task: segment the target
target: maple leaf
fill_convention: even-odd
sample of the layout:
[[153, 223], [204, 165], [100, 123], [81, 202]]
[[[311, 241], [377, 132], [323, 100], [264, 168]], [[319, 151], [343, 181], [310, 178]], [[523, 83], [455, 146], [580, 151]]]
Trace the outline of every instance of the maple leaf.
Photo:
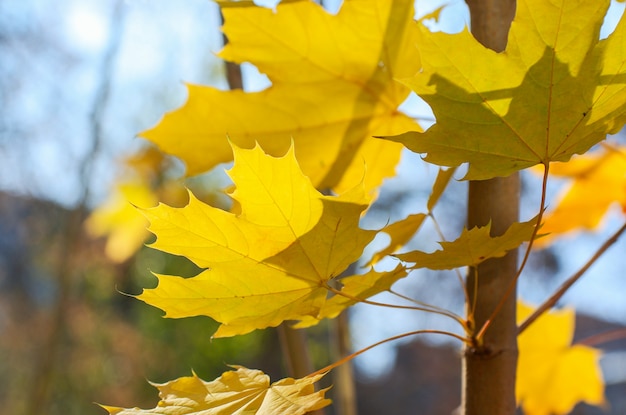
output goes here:
[[188, 174], [201, 173], [233, 158], [227, 137], [239, 147], [250, 148], [257, 142], [270, 154], [277, 156], [285, 154], [293, 139], [301, 168], [318, 189], [333, 188], [340, 194], [365, 177], [366, 189], [373, 189], [386, 177], [392, 175], [400, 155], [401, 145], [374, 139], [372, 135], [395, 134], [420, 128], [417, 123], [396, 110], [411, 91], [393, 79], [412, 76], [421, 66], [415, 46], [416, 26], [413, 20], [413, 0], [346, 0], [338, 14], [331, 15], [313, 1], [293, 1], [278, 5], [275, 11], [247, 3], [222, 4], [225, 23], [223, 30], [229, 41], [220, 56], [231, 61], [252, 63], [271, 80], [272, 86], [260, 92], [247, 93], [241, 90], [221, 91], [211, 87], [188, 85], [188, 98], [184, 106], [169, 114], [155, 127], [141, 134], [166, 152], [178, 156], [187, 164]]
[[321, 379], [324, 374], [297, 379], [287, 378], [271, 384], [269, 377], [259, 370], [253, 370], [235, 365], [236, 371], [227, 371], [214, 381], [206, 382], [196, 376], [184, 377], [162, 384], [155, 385], [160, 393], [161, 400], [154, 409], [124, 408], [102, 406], [112, 415], [231, 415], [235, 414], [248, 415], [299, 415], [328, 406], [331, 401], [323, 397], [327, 389], [315, 391], [313, 384]]
[[545, 216], [545, 224], [541, 229], [550, 235], [538, 240], [540, 247], [548, 244], [561, 234], [582, 228], [591, 230], [597, 228], [606, 213], [612, 205], [620, 204], [626, 208], [626, 147], [604, 147], [601, 151], [577, 157], [566, 163], [553, 165], [550, 170], [550, 175], [572, 179], [572, 183], [561, 194], [558, 198], [554, 208]]
[[[326, 300], [329, 280], [340, 275], [348, 266], [359, 258], [364, 248], [373, 238], [376, 232], [358, 229], [359, 217], [369, 204], [362, 185], [340, 196], [324, 196], [315, 189], [307, 177], [300, 171], [292, 148], [285, 156], [277, 158], [267, 155], [258, 147], [248, 151], [233, 146], [235, 163], [229, 174], [237, 187], [232, 196], [240, 205], [242, 211], [238, 215], [204, 204], [191, 195], [189, 204], [183, 208], [173, 208], [163, 205], [143, 211], [150, 222], [150, 229], [157, 237], [154, 248], [186, 257], [205, 270], [193, 278], [157, 275], [159, 282], [157, 288], [144, 290], [138, 299], [164, 310], [167, 317], [176, 318], [206, 314], [222, 324], [214, 335], [220, 337], [246, 333], [255, 329], [275, 326], [286, 320], [317, 318]], [[386, 273], [372, 273], [367, 277], [374, 286], [377, 278], [388, 278]]]
[[476, 227], [469, 230], [465, 229], [457, 240], [450, 242], [440, 242], [442, 250], [431, 253], [427, 253], [419, 251], [413, 251], [394, 255], [399, 259], [406, 262], [415, 263], [414, 268], [428, 268], [436, 270], [451, 269], [467, 266], [475, 266], [489, 258], [503, 257], [508, 251], [516, 248], [524, 242], [530, 240], [533, 234], [537, 218], [521, 223], [513, 223], [503, 235], [495, 237], [490, 236], [491, 224], [481, 227]]
[[[569, 413], [577, 402], [584, 401], [592, 405], [602, 405], [604, 401], [603, 391], [604, 386], [599, 365], [600, 351], [590, 347], [581, 345], [571, 345], [575, 324], [575, 317], [573, 309], [564, 309], [544, 314], [532, 323], [518, 338], [519, 354], [516, 387], [517, 400], [526, 415], [561, 415]], [[519, 324], [534, 312], [531, 307], [519, 301], [517, 312]]]
[[427, 153], [426, 160], [439, 165], [455, 166], [468, 161], [469, 169], [465, 179], [481, 180], [509, 174], [540, 163], [545, 164], [554, 161], [567, 161], [573, 154], [582, 153], [605, 138], [606, 134], [618, 132], [626, 120], [626, 114], [623, 110], [626, 100], [626, 18], [622, 17], [614, 32], [607, 38], [599, 41], [599, 31], [610, 1], [567, 1], [519, 0], [505, 52], [497, 53], [484, 47], [466, 30], [456, 34], [432, 33], [422, 26], [417, 37], [424, 70], [404, 82], [432, 106], [437, 122], [424, 133], [412, 132], [388, 138], [403, 143], [414, 152]]

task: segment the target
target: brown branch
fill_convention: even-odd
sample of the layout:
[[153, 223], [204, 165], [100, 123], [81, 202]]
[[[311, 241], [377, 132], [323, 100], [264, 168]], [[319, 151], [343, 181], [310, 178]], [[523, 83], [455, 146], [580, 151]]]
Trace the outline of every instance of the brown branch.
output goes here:
[[584, 266], [564, 282], [559, 288], [520, 325], [518, 329], [518, 335], [522, 333], [531, 324], [545, 312], [554, 306], [557, 302], [573, 284], [577, 282], [594, 263], [613, 245], [626, 230], [626, 222], [622, 227], [607, 240], [587, 262]]
[[[333, 384], [337, 391], [333, 398], [336, 413], [344, 415], [357, 415], [357, 398], [353, 367], [350, 363], [339, 366], [333, 373]], [[338, 361], [343, 359], [351, 354], [351, 346], [349, 324], [349, 314], [345, 310], [330, 323], [330, 346], [332, 359]]]
[[417, 330], [390, 337], [375, 343], [349, 355], [340, 360], [333, 363], [321, 369], [309, 374], [308, 376], [313, 376], [327, 372], [339, 366], [372, 349], [382, 344], [403, 338], [419, 334], [439, 334], [455, 338], [461, 341], [462, 343], [466, 344], [470, 341], [468, 339], [454, 333], [437, 330]]
[[620, 328], [596, 334], [585, 338], [575, 342], [575, 344], [590, 346], [593, 346], [605, 343], [626, 338], [626, 328]]
[[[242, 73], [240, 65], [233, 62], [225, 61], [224, 60], [226, 80], [231, 90], [238, 89], [243, 89], [243, 84]], [[225, 34], [223, 32], [222, 37], [224, 47], [229, 42]], [[220, 8], [220, 21], [223, 26], [224, 23], [224, 18], [222, 12]]]

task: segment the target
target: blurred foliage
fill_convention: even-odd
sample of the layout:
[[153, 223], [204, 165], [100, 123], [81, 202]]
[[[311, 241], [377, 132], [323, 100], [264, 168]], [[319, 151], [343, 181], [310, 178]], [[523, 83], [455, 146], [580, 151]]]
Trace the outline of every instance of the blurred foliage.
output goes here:
[[[0, 406], [6, 414], [27, 414], [36, 391], [34, 386], [50, 356], [46, 347], [49, 336], [60, 336], [60, 345], [52, 359], [57, 368], [51, 372], [49, 399], [45, 414], [83, 415], [104, 413], [93, 401], [124, 405], [152, 406], [155, 399], [153, 389], [146, 381], [162, 382], [169, 379], [190, 374], [192, 370], [205, 378], [214, 378], [227, 369], [226, 365], [234, 362], [261, 369], [273, 377], [284, 377], [277, 336], [274, 330], [265, 330], [233, 339], [210, 339], [218, 324], [209, 319], [200, 317], [176, 320], [162, 318], [162, 312], [146, 305], [128, 295], [140, 293], [140, 287], [153, 286], [156, 280], [147, 269], [192, 275], [197, 271], [192, 263], [183, 258], [164, 254], [144, 246], [135, 257], [123, 263], [114, 263], [105, 257], [103, 242], [83, 238], [70, 259], [73, 279], [71, 293], [65, 300], [65, 320], [57, 334], [53, 323], [58, 290], [55, 274], [59, 260], [56, 256], [68, 216], [74, 213], [47, 202], [1, 194], [0, 201], [0, 230], [5, 237], [1, 238], [0, 261], [3, 265], [0, 277], [0, 354], [10, 358], [0, 359]], [[14, 239], [4, 244], [6, 237]]]

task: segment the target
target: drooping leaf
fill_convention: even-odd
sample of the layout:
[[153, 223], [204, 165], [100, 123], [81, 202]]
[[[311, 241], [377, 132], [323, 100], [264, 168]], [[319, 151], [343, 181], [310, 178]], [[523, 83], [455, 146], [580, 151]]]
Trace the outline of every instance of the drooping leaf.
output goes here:
[[[516, 388], [517, 400], [526, 415], [562, 415], [570, 413], [576, 403], [583, 401], [592, 405], [602, 405], [604, 401], [604, 385], [599, 365], [600, 351], [591, 347], [580, 345], [572, 345], [575, 325], [575, 315], [571, 308], [557, 311], [552, 311], [541, 316], [530, 325], [518, 338], [519, 355]], [[518, 301], [518, 322], [524, 321], [534, 310], [529, 306]]]
[[301, 415], [327, 406], [332, 402], [324, 397], [326, 389], [315, 391], [313, 384], [320, 380], [324, 374], [298, 379], [286, 378], [270, 384], [269, 376], [258, 370], [253, 370], [242, 367], [236, 367], [237, 371], [225, 371], [220, 377], [210, 382], [203, 381], [194, 374], [189, 377], [184, 377], [162, 384], [156, 384], [161, 400], [154, 409], [124, 408], [102, 406], [112, 415]]
[[169, 153], [178, 156], [186, 163], [189, 174], [195, 174], [232, 160], [232, 153], [226, 137], [241, 147], [250, 148], [257, 142], [270, 154], [277, 156], [284, 154], [294, 140], [296, 154], [302, 169], [318, 189], [335, 188], [340, 194], [365, 176], [366, 190], [379, 185], [383, 178], [393, 174], [403, 146], [374, 139], [373, 135], [399, 134], [404, 131], [420, 129], [416, 122], [396, 110], [411, 91], [393, 79], [414, 75], [421, 65], [415, 45], [417, 29], [413, 19], [413, 0], [346, 0], [338, 14], [331, 15], [315, 2], [302, 0], [280, 3], [275, 10], [259, 7], [227, 7], [223, 9], [225, 23], [223, 30], [229, 41], [220, 55], [230, 61], [252, 63], [271, 80], [272, 86], [260, 92], [222, 91], [209, 87], [188, 85], [188, 101], [179, 109], [169, 114], [154, 128], [141, 134]]
[[545, 246], [561, 235], [572, 231], [584, 229], [591, 230], [598, 227], [602, 219], [611, 206], [618, 204], [626, 207], [626, 147], [613, 148], [605, 147], [598, 152], [581, 156], [563, 164], [555, 163], [550, 169], [550, 175], [572, 179], [571, 185], [565, 189], [554, 204], [554, 208], [545, 216], [545, 224], [541, 231], [550, 234], [539, 240], [541, 246]]
[[505, 52], [497, 53], [480, 45], [467, 30], [457, 34], [433, 33], [421, 26], [418, 42], [424, 69], [414, 77], [406, 80], [406, 84], [430, 104], [438, 122], [424, 133], [412, 132], [389, 138], [404, 144], [414, 152], [427, 153], [426, 160], [439, 165], [455, 166], [468, 161], [469, 169], [465, 179], [486, 179], [498, 176], [506, 176], [516, 171], [541, 163], [546, 164], [553, 161], [567, 161], [574, 154], [580, 154], [605, 138], [606, 134], [618, 132], [626, 120], [626, 46], [626, 18], [622, 17], [614, 32], [606, 39], [599, 41], [599, 31], [610, 1], [561, 0], [549, 2], [541, 0], [519, 0]]
[[447, 169], [440, 169], [433, 185], [432, 192], [427, 202], [427, 208], [429, 212], [432, 212], [435, 206], [438, 202], [444, 191], [446, 189], [456, 170], [457, 169], [451, 168]]
[[415, 234], [421, 227], [427, 215], [423, 213], [419, 213], [415, 214], [412, 214], [401, 220], [388, 225], [380, 231], [389, 235], [390, 241], [386, 247], [374, 254], [370, 263], [375, 264], [383, 258], [395, 252], [400, 248], [408, 243]]
[[394, 255], [401, 260], [410, 263], [415, 263], [414, 268], [428, 268], [436, 270], [451, 269], [467, 266], [475, 266], [489, 258], [502, 257], [509, 251], [518, 247], [524, 242], [529, 241], [534, 231], [536, 219], [525, 222], [512, 224], [502, 236], [490, 237], [491, 224], [481, 227], [476, 227], [469, 230], [464, 229], [460, 237], [452, 242], [440, 242], [442, 249], [432, 253], [427, 253], [419, 251], [414, 251]]
[[[373, 255], [369, 265], [375, 264], [386, 256], [395, 252], [408, 243], [421, 227], [428, 214], [419, 213], [410, 215], [404, 219], [386, 226], [381, 231], [390, 236], [390, 241], [387, 246]], [[455, 169], [440, 169], [437, 176], [430, 196], [427, 202], [427, 210], [431, 213], [451, 179], [454, 173]]]
[[[256, 329], [277, 325], [284, 321], [318, 317], [327, 297], [326, 283], [343, 272], [348, 266], [359, 258], [364, 248], [372, 239], [376, 232], [359, 229], [358, 224], [361, 213], [369, 205], [362, 186], [340, 196], [324, 196], [315, 189], [299, 169], [292, 148], [284, 157], [276, 158], [266, 155], [258, 146], [249, 151], [234, 147], [235, 163], [229, 174], [237, 187], [232, 197], [242, 206], [238, 215], [203, 204], [191, 195], [189, 204], [183, 208], [173, 208], [163, 205], [143, 211], [150, 222], [150, 230], [158, 236], [153, 248], [186, 257], [205, 270], [195, 277], [186, 279], [174, 276], [157, 275], [159, 282], [157, 288], [144, 290], [138, 298], [165, 311], [167, 317], [176, 318], [206, 314], [222, 324], [214, 336], [221, 337], [246, 333]], [[383, 273], [371, 278], [388, 278]]]

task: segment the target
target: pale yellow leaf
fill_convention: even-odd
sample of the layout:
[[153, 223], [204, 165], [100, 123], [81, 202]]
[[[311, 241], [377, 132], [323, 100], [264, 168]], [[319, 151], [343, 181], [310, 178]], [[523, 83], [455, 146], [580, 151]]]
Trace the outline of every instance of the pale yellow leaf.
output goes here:
[[227, 371], [214, 381], [206, 382], [196, 376], [184, 377], [162, 384], [156, 384], [161, 400], [154, 409], [124, 408], [102, 406], [112, 415], [300, 415], [329, 405], [331, 401], [323, 397], [327, 389], [316, 391], [313, 384], [321, 379], [324, 374], [298, 379], [286, 378], [270, 384], [269, 376], [258, 370], [253, 370], [242, 367], [236, 367], [236, 371]]
[[209, 87], [188, 85], [188, 101], [179, 109], [169, 114], [155, 127], [141, 134], [166, 151], [179, 157], [186, 163], [189, 175], [212, 169], [220, 163], [231, 161], [232, 155], [227, 137], [240, 147], [251, 148], [257, 141], [270, 154], [277, 156], [284, 154], [294, 140], [296, 154], [303, 171], [318, 189], [333, 188], [341, 194], [365, 177], [365, 186], [368, 191], [378, 186], [384, 178], [393, 175], [402, 146], [374, 139], [373, 135], [399, 134], [404, 131], [419, 129], [418, 123], [396, 110], [409, 94], [409, 89], [394, 79], [413, 75], [420, 67], [419, 55], [415, 46], [417, 29], [413, 17], [413, 0], [346, 0], [338, 14], [332, 15], [312, 1], [281, 2], [274, 10], [261, 7], [227, 7], [222, 9], [225, 20], [223, 30], [229, 41], [220, 56], [230, 61], [252, 63], [272, 81], [271, 87], [260, 92], [222, 91]]

